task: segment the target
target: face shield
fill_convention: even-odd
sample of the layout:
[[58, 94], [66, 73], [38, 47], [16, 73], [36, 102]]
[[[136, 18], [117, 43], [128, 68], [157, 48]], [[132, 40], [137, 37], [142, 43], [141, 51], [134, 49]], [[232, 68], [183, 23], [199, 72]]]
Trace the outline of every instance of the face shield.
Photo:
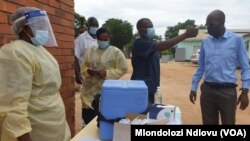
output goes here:
[[24, 20], [28, 21], [26, 22], [26, 26], [27, 25], [30, 27], [34, 36], [37, 40], [38, 43], [39, 41], [41, 45], [44, 45], [50, 47], [57, 46], [57, 43], [52, 29], [46, 11], [38, 10], [33, 10], [35, 11], [31, 11], [24, 14], [25, 15], [15, 20], [14, 23], [15, 24]]

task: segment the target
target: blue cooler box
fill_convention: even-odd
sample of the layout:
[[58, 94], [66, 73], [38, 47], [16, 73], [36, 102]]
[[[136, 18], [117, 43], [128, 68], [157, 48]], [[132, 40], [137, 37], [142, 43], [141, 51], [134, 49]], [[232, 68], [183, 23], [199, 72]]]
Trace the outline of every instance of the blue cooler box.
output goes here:
[[[135, 113], [141, 113], [146, 111], [148, 104], [148, 90], [146, 85], [144, 81], [138, 80], [105, 80], [102, 86], [101, 96], [100, 107], [100, 111], [103, 116], [107, 119], [114, 119], [121, 118], [125, 117], [126, 113], [130, 112]], [[112, 140], [113, 136], [113, 124], [104, 121], [100, 121], [100, 128], [99, 135], [101, 140], [105, 141]]]

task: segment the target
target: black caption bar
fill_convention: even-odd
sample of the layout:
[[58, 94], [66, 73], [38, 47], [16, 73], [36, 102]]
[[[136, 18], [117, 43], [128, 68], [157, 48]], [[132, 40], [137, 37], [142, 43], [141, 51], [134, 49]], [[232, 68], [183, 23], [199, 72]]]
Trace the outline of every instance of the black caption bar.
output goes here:
[[232, 139], [240, 141], [249, 141], [250, 139], [250, 125], [131, 125], [131, 141], [135, 141], [152, 138], [153, 139], [157, 139], [157, 141], [169, 139], [174, 139], [182, 137], [193, 139], [203, 139], [207, 138], [210, 139], [214, 139], [222, 141]]

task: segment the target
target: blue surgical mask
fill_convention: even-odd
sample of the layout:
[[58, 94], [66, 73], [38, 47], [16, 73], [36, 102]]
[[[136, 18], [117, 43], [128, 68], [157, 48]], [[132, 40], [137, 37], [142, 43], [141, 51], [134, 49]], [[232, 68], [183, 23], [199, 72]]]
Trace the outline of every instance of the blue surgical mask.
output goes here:
[[147, 31], [146, 36], [150, 39], [152, 39], [155, 35], [155, 31], [153, 27], [151, 28], [147, 28]]
[[33, 37], [31, 37], [32, 43], [36, 46], [38, 46], [46, 44], [48, 40], [48, 31], [38, 30], [35, 31], [35, 36]]
[[98, 29], [97, 27], [90, 27], [89, 29], [89, 33], [93, 35], [96, 35], [96, 33]]
[[104, 49], [108, 48], [109, 45], [109, 41], [103, 41], [97, 40], [99, 47], [99, 48]]

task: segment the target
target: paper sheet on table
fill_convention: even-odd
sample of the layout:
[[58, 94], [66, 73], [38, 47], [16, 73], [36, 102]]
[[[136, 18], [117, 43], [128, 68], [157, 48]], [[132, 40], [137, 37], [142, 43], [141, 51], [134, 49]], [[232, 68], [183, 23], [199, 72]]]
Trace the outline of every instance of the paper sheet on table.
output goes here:
[[84, 138], [82, 139], [78, 140], [80, 141], [101, 141], [101, 140], [94, 138]]

